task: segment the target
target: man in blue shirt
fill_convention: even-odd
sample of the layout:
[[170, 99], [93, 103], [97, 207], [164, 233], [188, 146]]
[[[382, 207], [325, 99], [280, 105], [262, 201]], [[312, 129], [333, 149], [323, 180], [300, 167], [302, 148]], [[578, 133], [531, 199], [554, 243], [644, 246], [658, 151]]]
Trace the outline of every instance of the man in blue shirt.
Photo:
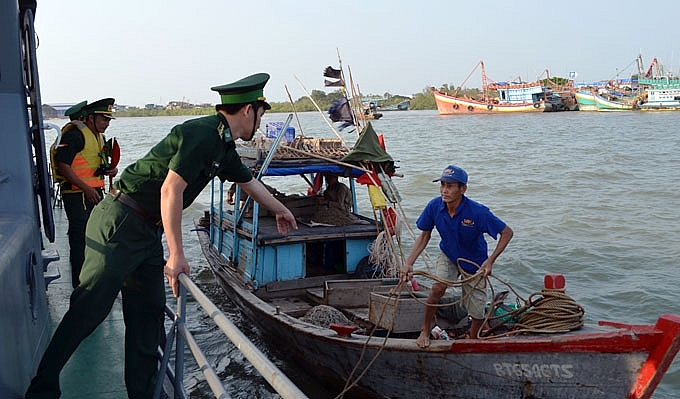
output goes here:
[[[429, 242], [433, 228], [436, 228], [441, 238], [439, 245], [441, 252], [435, 265], [435, 275], [439, 278], [454, 281], [460, 278], [469, 279], [462, 287], [463, 295], [462, 305], [466, 308], [472, 320], [469, 334], [471, 338], [477, 338], [483, 322], [487, 298], [486, 287], [484, 279], [492, 273], [492, 265], [507, 246], [513, 235], [513, 231], [507, 224], [497, 217], [485, 206], [466, 197], [468, 175], [462, 168], [450, 164], [434, 182], [440, 181], [440, 196], [433, 199], [427, 204], [416, 223], [421, 233], [416, 239], [413, 247], [401, 271], [401, 279], [406, 282], [412, 278], [414, 262], [426, 247]], [[430, 345], [429, 335], [436, 310], [436, 306], [427, 306], [420, 335], [417, 340], [418, 346], [424, 348]], [[447, 284], [434, 282], [427, 301], [428, 304], [437, 304], [446, 291]], [[489, 257], [484, 232], [495, 239], [501, 235], [493, 252]]]

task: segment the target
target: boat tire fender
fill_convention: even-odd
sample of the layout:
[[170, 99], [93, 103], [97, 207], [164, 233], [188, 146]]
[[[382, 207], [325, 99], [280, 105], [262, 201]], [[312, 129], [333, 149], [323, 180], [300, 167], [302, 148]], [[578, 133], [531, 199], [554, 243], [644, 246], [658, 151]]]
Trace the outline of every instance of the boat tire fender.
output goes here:
[[493, 108], [493, 104], [489, 104], [487, 107], [488, 110], [492, 110]]
[[459, 108], [459, 105], [456, 103], [453, 104], [453, 109], [456, 110]]
[[540, 103], [539, 102], [535, 102], [537, 103], [534, 103], [534, 108], [538, 108], [540, 107]]
[[467, 107], [468, 111], [472, 112], [474, 108], [470, 105]]

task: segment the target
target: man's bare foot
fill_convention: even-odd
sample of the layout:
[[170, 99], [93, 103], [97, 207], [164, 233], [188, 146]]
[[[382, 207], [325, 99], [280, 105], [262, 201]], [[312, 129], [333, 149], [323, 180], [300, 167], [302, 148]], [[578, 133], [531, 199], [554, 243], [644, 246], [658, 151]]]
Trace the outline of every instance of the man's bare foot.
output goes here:
[[417, 343], [418, 347], [422, 348], [426, 348], [430, 345], [429, 334], [427, 331], [421, 331], [419, 336], [417, 339]]

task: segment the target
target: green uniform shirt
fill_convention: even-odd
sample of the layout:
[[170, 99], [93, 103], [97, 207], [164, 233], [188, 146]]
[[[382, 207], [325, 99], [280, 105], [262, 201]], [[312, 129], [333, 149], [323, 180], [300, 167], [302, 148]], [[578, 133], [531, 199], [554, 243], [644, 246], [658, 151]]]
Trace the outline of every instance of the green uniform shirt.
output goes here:
[[131, 197], [152, 216], [160, 216], [160, 190], [170, 168], [188, 183], [183, 195], [183, 208], [188, 207], [212, 179], [216, 176], [223, 182], [227, 180], [239, 183], [249, 182], [253, 177], [249, 168], [242, 163], [237, 151], [226, 120], [222, 114], [192, 119], [174, 127], [168, 135], [151, 149], [149, 153], [125, 169], [116, 183], [116, 188]]

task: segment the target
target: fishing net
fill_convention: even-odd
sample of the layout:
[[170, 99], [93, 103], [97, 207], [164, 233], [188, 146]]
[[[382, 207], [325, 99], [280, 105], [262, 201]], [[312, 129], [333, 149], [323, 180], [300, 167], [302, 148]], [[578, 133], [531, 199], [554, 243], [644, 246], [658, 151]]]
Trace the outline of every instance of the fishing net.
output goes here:
[[369, 247], [369, 263], [376, 266], [378, 271], [380, 271], [379, 275], [373, 276], [373, 278], [392, 277], [397, 277], [397, 268], [398, 262], [397, 255], [395, 252], [394, 243], [391, 242], [391, 237], [385, 231], [381, 231], [373, 242]]
[[326, 205], [319, 205], [314, 208], [315, 210], [313, 214], [309, 214], [299, 217], [297, 221], [310, 225], [320, 224], [330, 226], [345, 226], [355, 224], [368, 224], [371, 223], [358, 217], [344, 209], [342, 209], [338, 203], [330, 202]]
[[329, 328], [332, 323], [346, 325], [350, 324], [349, 319], [339, 310], [333, 307], [325, 305], [317, 305], [308, 311], [300, 320], [325, 328]]
[[[347, 155], [349, 151], [340, 139], [326, 138], [318, 139], [303, 137], [296, 137], [293, 142], [287, 143], [282, 143], [277, 149], [272, 159], [280, 160], [289, 159], [301, 159], [310, 158], [304, 152], [310, 153], [327, 158], [338, 160]], [[239, 149], [242, 157], [251, 158], [265, 158], [268, 154], [275, 140], [271, 138], [263, 137], [258, 137], [249, 142], [239, 144]]]

